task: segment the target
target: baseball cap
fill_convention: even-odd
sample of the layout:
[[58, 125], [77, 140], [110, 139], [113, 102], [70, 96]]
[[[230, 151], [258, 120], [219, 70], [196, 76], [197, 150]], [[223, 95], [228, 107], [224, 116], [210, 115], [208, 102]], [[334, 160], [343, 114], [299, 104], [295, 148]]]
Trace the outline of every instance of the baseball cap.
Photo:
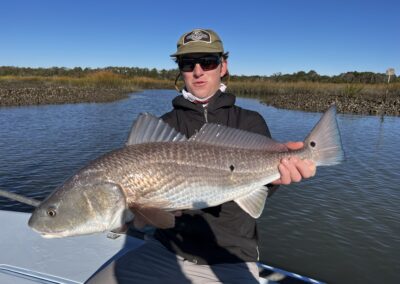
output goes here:
[[223, 45], [221, 40], [219, 36], [212, 30], [208, 29], [195, 29], [191, 31], [182, 35], [179, 39], [177, 43], [177, 52], [169, 56], [176, 57], [184, 54], [195, 53], [224, 53]]

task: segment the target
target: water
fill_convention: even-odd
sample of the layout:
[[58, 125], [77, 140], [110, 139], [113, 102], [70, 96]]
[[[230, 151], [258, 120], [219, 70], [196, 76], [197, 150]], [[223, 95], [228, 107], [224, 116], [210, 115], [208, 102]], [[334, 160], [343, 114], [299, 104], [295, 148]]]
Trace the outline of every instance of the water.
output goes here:
[[[346, 154], [346, 160], [342, 165], [319, 168], [316, 177], [298, 184], [282, 186], [268, 202], [259, 223], [261, 242], [260, 250], [262, 262], [332, 283], [400, 283], [400, 196], [400, 118], [347, 115], [338, 115], [338, 121]], [[56, 105], [0, 108], [0, 187], [18, 193], [39, 199], [46, 196], [78, 169], [99, 155], [124, 144], [133, 121], [140, 112], [150, 112], [158, 116], [171, 109], [171, 99], [177, 94], [172, 91], [146, 91], [132, 96], [128, 99], [112, 103], [98, 104]], [[238, 98], [238, 105], [260, 112], [265, 118], [275, 139], [282, 141], [302, 141], [322, 114], [277, 109], [260, 104], [257, 100]], [[0, 197], [0, 209], [30, 212], [33, 208]]]

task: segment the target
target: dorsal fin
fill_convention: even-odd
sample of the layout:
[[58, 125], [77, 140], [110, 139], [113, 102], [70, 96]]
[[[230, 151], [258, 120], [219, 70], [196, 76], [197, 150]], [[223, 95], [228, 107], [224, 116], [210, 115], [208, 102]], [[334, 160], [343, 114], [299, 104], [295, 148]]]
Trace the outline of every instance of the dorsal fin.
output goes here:
[[128, 145], [138, 144], [152, 142], [163, 142], [172, 141], [170, 142], [186, 141], [187, 139], [184, 135], [178, 132], [173, 128], [163, 121], [162, 119], [158, 118], [151, 114], [147, 113], [141, 113], [136, 120], [132, 126], [130, 134], [126, 143]]
[[273, 152], [284, 152], [289, 150], [285, 145], [267, 137], [259, 134], [253, 133], [246, 131], [228, 127], [222, 125], [216, 124], [206, 124], [194, 135], [188, 141], [193, 141], [205, 143], [214, 145], [238, 148], [249, 149], [265, 150]]

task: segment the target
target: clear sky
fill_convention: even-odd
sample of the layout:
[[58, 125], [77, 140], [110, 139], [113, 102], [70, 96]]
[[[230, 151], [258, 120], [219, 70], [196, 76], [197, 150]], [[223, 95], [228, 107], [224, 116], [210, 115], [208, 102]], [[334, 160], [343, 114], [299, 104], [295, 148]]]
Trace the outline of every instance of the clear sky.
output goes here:
[[287, 73], [313, 70], [323, 75], [335, 75], [349, 71], [368, 71], [384, 73], [389, 66], [396, 69], [396, 75], [400, 75], [400, 0], [337, 0], [287, 0], [195, 1], [161, 1], [41, 0], [1, 0], [0, 5], [0, 66], [43, 67], [91, 67], [120, 66], [165, 69], [175, 68], [175, 63], [168, 57], [176, 50], [176, 43], [180, 35], [195, 28], [212, 28], [222, 37], [226, 51], [230, 51], [229, 66], [232, 75], [271, 75], [278, 72]]

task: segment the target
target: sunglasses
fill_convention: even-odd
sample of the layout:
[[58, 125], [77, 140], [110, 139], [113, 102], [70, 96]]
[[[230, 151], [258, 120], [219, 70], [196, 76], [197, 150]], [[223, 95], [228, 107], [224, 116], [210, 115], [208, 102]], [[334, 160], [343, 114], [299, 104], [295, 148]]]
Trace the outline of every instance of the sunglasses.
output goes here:
[[192, 72], [197, 64], [199, 64], [204, 71], [206, 71], [213, 70], [217, 68], [221, 62], [221, 58], [218, 56], [204, 56], [206, 57], [194, 58], [186, 58], [184, 57], [179, 59], [178, 63], [179, 69], [183, 72]]

